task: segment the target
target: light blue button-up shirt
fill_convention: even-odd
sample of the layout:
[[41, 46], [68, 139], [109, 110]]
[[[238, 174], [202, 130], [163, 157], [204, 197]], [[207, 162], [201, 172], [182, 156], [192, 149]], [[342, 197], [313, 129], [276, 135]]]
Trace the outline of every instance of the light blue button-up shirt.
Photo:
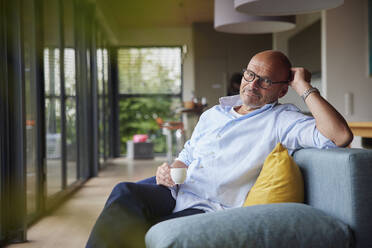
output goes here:
[[334, 143], [322, 135], [316, 128], [314, 118], [301, 113], [298, 108], [291, 104], [267, 104], [261, 108], [240, 117], [231, 113], [232, 107], [242, 105], [240, 95], [229, 97], [220, 98], [220, 105], [216, 105], [202, 114], [199, 121], [194, 130], [191, 138], [185, 144], [177, 159], [181, 161], [188, 166], [186, 182], [177, 188], [171, 188], [173, 196], [176, 200], [175, 212], [188, 208], [197, 208], [209, 212], [242, 206], [249, 191], [254, 184], [259, 174], [265, 159], [274, 148], [279, 141], [288, 149], [290, 155], [299, 148], [314, 147], [321, 148], [336, 147]]

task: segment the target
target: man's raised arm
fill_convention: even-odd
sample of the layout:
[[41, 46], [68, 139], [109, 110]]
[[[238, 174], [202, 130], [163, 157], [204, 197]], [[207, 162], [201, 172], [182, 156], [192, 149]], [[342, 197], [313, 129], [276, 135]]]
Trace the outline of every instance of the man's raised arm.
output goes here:
[[350, 144], [353, 138], [353, 135], [347, 123], [340, 113], [331, 105], [316, 91], [310, 90], [313, 87], [310, 84], [311, 75], [306, 69], [302, 68], [292, 68], [293, 80], [289, 83], [292, 88], [296, 91], [299, 96], [306, 96], [304, 100], [313, 116], [315, 118], [316, 124], [317, 129], [326, 137], [333, 141], [337, 146], [344, 147]]

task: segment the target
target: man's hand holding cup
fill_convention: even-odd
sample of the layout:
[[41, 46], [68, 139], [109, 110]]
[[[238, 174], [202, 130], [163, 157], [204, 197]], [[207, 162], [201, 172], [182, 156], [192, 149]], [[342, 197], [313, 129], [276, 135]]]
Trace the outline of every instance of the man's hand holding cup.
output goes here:
[[164, 163], [160, 166], [158, 168], [156, 174], [156, 181], [158, 185], [162, 185], [168, 187], [172, 187], [176, 185], [177, 184], [183, 184], [186, 179], [187, 173], [187, 169], [185, 165], [177, 163], [178, 161], [169, 166], [167, 163]]

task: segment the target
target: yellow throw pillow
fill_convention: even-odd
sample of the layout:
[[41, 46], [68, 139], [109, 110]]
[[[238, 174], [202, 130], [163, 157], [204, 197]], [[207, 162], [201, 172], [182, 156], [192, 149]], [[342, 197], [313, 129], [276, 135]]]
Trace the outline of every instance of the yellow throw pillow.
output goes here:
[[263, 167], [254, 185], [251, 189], [247, 196], [244, 206], [248, 206], [260, 204], [265, 204], [285, 202], [298, 202], [302, 203], [304, 200], [304, 192], [303, 179], [299, 168], [296, 164], [293, 159], [288, 153], [287, 149], [283, 147], [281, 143], [278, 143], [271, 153], [268, 156], [265, 160]]

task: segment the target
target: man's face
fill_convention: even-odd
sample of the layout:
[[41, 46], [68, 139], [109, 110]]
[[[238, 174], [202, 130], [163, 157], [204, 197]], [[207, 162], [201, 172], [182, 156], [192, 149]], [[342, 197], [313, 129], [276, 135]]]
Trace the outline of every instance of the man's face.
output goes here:
[[[279, 98], [285, 95], [288, 89], [288, 85], [278, 84], [273, 84], [270, 88], [266, 89], [259, 87], [258, 80], [257, 76], [252, 82], [247, 82], [243, 76], [240, 88], [240, 96], [244, 106], [245, 106], [249, 109], [256, 109], [261, 107], [269, 103], [275, 102]], [[283, 81], [287, 79], [288, 75], [287, 71], [283, 70], [283, 66], [279, 64], [272, 61], [268, 56], [263, 55], [255, 55], [251, 60], [247, 67], [247, 69], [253, 72], [258, 76], [268, 78], [272, 80], [273, 82], [278, 81]]]

